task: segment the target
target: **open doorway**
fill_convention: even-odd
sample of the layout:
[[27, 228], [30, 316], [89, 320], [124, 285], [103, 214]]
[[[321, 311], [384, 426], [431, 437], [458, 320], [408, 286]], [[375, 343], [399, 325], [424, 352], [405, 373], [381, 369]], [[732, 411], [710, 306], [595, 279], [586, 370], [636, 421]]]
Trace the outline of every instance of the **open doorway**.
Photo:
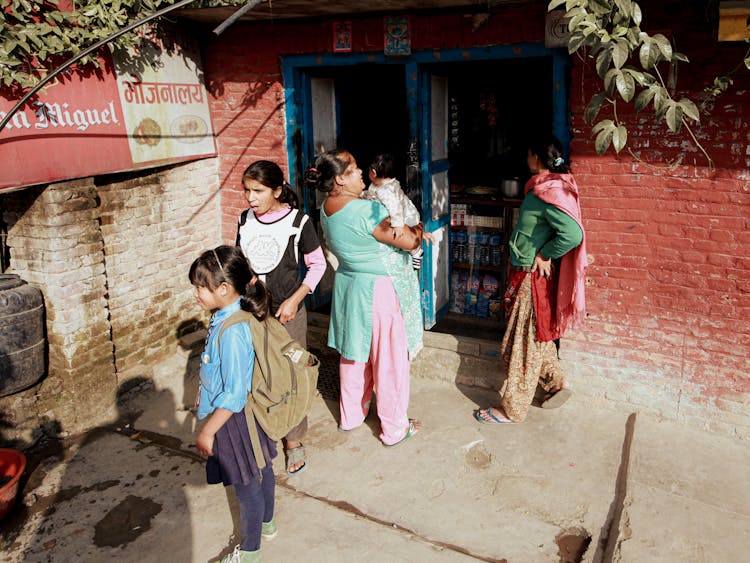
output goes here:
[[375, 155], [388, 152], [393, 155], [396, 163], [397, 177], [403, 186], [405, 181], [406, 159], [409, 137], [409, 123], [404, 70], [403, 65], [359, 64], [350, 66], [334, 67], [316, 71], [316, 75], [333, 79], [336, 104], [336, 145], [352, 152], [363, 172], [367, 183], [367, 168]]

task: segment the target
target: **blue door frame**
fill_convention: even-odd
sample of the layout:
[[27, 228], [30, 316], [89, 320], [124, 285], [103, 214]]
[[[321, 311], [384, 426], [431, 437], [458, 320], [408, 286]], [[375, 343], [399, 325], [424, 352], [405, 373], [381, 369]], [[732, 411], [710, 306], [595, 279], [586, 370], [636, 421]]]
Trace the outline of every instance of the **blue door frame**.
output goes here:
[[[430, 174], [439, 171], [430, 169], [430, 155], [425, 153], [423, 140], [429, 131], [429, 83], [425, 84], [426, 70], [431, 65], [477, 61], [491, 61], [530, 58], [551, 58], [552, 74], [553, 133], [563, 144], [569, 155], [570, 135], [569, 97], [566, 76], [570, 58], [564, 49], [548, 49], [541, 43], [522, 43], [510, 45], [416, 51], [407, 57], [387, 57], [382, 53], [356, 53], [288, 55], [281, 57], [286, 105], [286, 130], [289, 177], [299, 185], [302, 172], [314, 156], [310, 84], [310, 72], [320, 68], [349, 66], [362, 63], [400, 65], [404, 67], [409, 118], [409, 146], [422, 149], [418, 154], [419, 185], [422, 190], [422, 215], [427, 230], [433, 231], [447, 224], [450, 214], [433, 222], [430, 214], [431, 190]], [[428, 327], [447, 311], [447, 305], [434, 312], [433, 297], [431, 290], [432, 262], [428, 254], [423, 262], [420, 278], [424, 311], [434, 318], [424, 318]], [[310, 202], [315, 199], [303, 188], [304, 212], [311, 213]]]

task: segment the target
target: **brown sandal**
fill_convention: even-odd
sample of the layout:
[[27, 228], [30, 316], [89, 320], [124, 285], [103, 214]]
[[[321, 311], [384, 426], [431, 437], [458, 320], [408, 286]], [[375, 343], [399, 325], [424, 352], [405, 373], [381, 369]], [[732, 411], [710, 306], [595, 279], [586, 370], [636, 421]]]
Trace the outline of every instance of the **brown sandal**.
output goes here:
[[546, 393], [541, 404], [541, 408], [546, 409], [551, 409], [558, 408], [564, 404], [572, 395], [572, 392], [569, 388], [565, 387], [557, 391]]

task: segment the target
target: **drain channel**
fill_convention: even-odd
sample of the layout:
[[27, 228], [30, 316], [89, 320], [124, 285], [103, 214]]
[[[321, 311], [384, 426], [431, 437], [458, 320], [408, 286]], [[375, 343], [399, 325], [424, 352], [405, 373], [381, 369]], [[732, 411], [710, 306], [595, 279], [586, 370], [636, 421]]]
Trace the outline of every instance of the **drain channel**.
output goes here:
[[602, 529], [596, 552], [594, 556], [594, 561], [611, 562], [614, 558], [615, 551], [619, 543], [619, 533], [627, 492], [627, 484], [631, 450], [637, 413], [631, 413], [627, 419], [625, 435], [622, 448], [621, 459], [615, 485], [615, 496], [612, 502], [607, 519]]
[[405, 533], [431, 546], [441, 549], [449, 550], [458, 553], [489, 563], [508, 563], [507, 559], [501, 559], [480, 555], [472, 552], [463, 547], [433, 539], [427, 538], [412, 530], [399, 525], [395, 523], [386, 521], [366, 513], [349, 503], [344, 501], [336, 501], [299, 490], [287, 483], [289, 482], [280, 480], [275, 484], [301, 496], [316, 500], [374, 523], [385, 527]]

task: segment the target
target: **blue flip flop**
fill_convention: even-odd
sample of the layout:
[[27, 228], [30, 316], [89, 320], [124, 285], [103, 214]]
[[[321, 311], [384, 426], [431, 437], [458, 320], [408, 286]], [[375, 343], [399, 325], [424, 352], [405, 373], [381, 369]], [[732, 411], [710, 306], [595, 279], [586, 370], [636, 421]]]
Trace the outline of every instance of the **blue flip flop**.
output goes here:
[[[492, 407], [487, 407], [482, 409], [478, 409], [474, 414], [474, 418], [479, 422], [485, 424], [501, 424], [514, 423], [510, 419], [504, 418], [500, 418], [496, 416], [492, 413]], [[487, 415], [490, 420], [488, 420], [482, 417], [483, 413]]]

